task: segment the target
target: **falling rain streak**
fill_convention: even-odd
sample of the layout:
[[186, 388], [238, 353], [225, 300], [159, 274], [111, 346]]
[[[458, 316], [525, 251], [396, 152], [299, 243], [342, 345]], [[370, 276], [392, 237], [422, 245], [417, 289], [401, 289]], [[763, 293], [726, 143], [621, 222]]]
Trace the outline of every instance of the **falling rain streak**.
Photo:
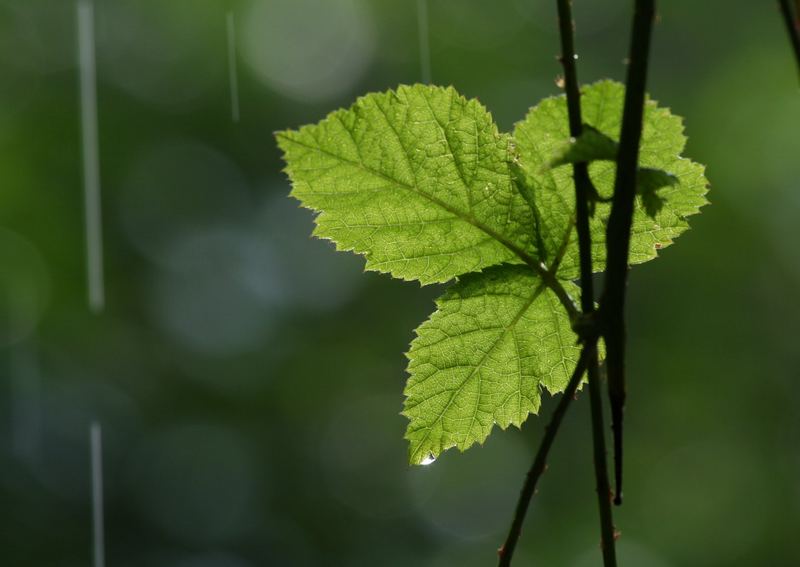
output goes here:
[[103, 481], [102, 458], [102, 443], [101, 428], [98, 422], [93, 422], [90, 427], [91, 472], [92, 476], [92, 506], [94, 567], [104, 567], [105, 561], [104, 524], [103, 501]]
[[419, 49], [421, 76], [423, 83], [427, 84], [431, 84], [431, 61], [429, 39], [428, 8], [428, 4], [427, 0], [417, 0], [418, 33], [419, 41]]
[[233, 122], [238, 123], [240, 118], [238, 81], [237, 64], [236, 39], [235, 21], [233, 12], [229, 11], [227, 15], [228, 62], [229, 72], [229, 80], [231, 103], [231, 114]]
[[91, 0], [78, 0], [77, 7], [78, 60], [80, 77], [80, 96], [83, 163], [85, 231], [87, 263], [88, 300], [91, 311], [98, 312], [104, 308], [105, 298], [103, 274], [103, 252], [101, 218], [100, 179], [96, 83], [95, 44], [94, 43], [94, 8]]

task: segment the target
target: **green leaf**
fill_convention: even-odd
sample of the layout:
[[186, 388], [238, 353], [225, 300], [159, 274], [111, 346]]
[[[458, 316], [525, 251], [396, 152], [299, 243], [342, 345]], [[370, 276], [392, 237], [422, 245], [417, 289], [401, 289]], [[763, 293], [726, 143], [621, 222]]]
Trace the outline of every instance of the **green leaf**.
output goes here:
[[[582, 134], [576, 139], [572, 137], [556, 154], [549, 164], [550, 168], [582, 162], [587, 163], [598, 161], [615, 161], [618, 149], [618, 143], [610, 137], [585, 124]], [[677, 184], [679, 180], [673, 175], [658, 169], [639, 167], [637, 173], [637, 192], [640, 196], [642, 205], [649, 217], [654, 218], [664, 205], [665, 200], [656, 193], [660, 188]], [[530, 181], [520, 165], [515, 163], [515, 178], [518, 182], [526, 184], [520, 190], [532, 206], [536, 206], [532, 184], [536, 181]]]
[[317, 212], [315, 235], [333, 240], [339, 250], [351, 250], [366, 256], [366, 268], [424, 284], [447, 281], [458, 275], [506, 262], [519, 263], [537, 258], [533, 212], [514, 186], [509, 167], [514, 158], [510, 136], [499, 133], [488, 111], [476, 101], [463, 98], [454, 89], [417, 85], [362, 97], [349, 109], [336, 111], [317, 124], [276, 134], [293, 187], [292, 194], [306, 207]]
[[642, 205], [649, 217], [654, 218], [662, 210], [665, 203], [665, 199], [657, 194], [658, 189], [675, 185], [679, 183], [678, 177], [660, 170], [651, 168], [639, 168], [637, 172], [637, 192], [641, 199]]
[[[516, 125], [514, 133], [521, 166], [541, 212], [542, 257], [552, 258], [564, 253], [557, 276], [564, 279], [574, 279], [579, 273], [577, 237], [574, 228], [575, 199], [571, 168], [562, 167], [551, 169], [547, 168], [554, 156], [563, 155], [564, 141], [569, 139], [566, 103], [564, 95], [546, 99], [531, 110], [524, 120]], [[661, 189], [657, 195], [663, 206], [656, 212], [651, 205], [652, 217], [638, 198], [633, 220], [629, 258], [632, 265], [655, 258], [658, 250], [671, 244], [674, 239], [688, 228], [687, 217], [698, 212], [700, 207], [706, 204], [707, 181], [704, 175], [704, 167], [679, 156], [686, 142], [681, 119], [649, 99], [646, 104], [640, 155], [640, 166], [669, 172], [677, 178], [678, 183]], [[582, 88], [583, 120], [611, 140], [619, 134], [624, 96], [624, 85], [609, 81], [603, 81]], [[598, 202], [591, 224], [592, 248], [595, 272], [605, 268], [605, 230], [611, 204]], [[616, 166], [612, 162], [597, 161], [590, 164], [590, 176], [601, 197], [611, 197]]]
[[[455, 445], [463, 450], [486, 439], [494, 425], [519, 425], [540, 406], [542, 390], [563, 392], [581, 353], [569, 317], [579, 290], [570, 280], [578, 274], [578, 250], [573, 228], [575, 204], [571, 168], [554, 166], [579, 160], [590, 162], [589, 173], [602, 198], [611, 195], [614, 173], [614, 159], [624, 91], [621, 85], [605, 81], [585, 88], [582, 100], [587, 127], [580, 139], [567, 144], [567, 110], [563, 96], [544, 100], [515, 128], [515, 139], [499, 132], [490, 115], [478, 102], [460, 97], [454, 89], [417, 85], [362, 97], [349, 109], [335, 111], [317, 124], [276, 134], [293, 187], [292, 195], [317, 214], [315, 235], [335, 241], [337, 248], [364, 254], [367, 268], [425, 284], [458, 279], [437, 302], [437, 311], [419, 327], [410, 349], [404, 415], [409, 418], [410, 462], [421, 463]], [[705, 203], [706, 182], [702, 167], [679, 156], [685, 142], [680, 119], [648, 101], [640, 160], [639, 199], [632, 226], [631, 261], [643, 262], [687, 228], [685, 218]], [[605, 227], [610, 205], [599, 201], [591, 225], [595, 269], [603, 270]]]
[[[529, 414], [538, 412], [542, 388], [552, 393], [564, 391], [581, 353], [566, 312], [553, 292], [525, 266], [497, 266], [482, 273], [465, 275], [437, 301], [437, 311], [419, 327], [408, 354], [410, 375], [405, 392], [407, 397], [403, 414], [410, 420], [406, 435], [410, 443], [410, 462], [416, 465], [454, 445], [463, 451], [476, 442], [483, 443], [496, 423], [504, 429], [511, 425], [519, 426]], [[568, 291], [577, 296], [579, 290], [573, 284], [565, 282]]]

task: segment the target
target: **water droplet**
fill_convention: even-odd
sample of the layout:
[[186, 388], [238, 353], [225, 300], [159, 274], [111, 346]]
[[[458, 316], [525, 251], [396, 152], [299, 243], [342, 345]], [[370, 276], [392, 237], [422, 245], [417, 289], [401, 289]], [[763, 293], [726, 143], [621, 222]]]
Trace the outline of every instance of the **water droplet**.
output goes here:
[[428, 456], [421, 460], [420, 464], [424, 466], [430, 465], [431, 464], [435, 462], [436, 458], [433, 454], [429, 454]]

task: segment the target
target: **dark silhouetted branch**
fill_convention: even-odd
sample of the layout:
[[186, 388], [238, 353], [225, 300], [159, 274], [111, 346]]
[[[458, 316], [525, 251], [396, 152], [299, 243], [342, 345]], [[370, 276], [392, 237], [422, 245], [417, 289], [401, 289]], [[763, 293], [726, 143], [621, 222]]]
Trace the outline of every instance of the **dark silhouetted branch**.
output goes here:
[[606, 238], [607, 256], [606, 280], [601, 308], [604, 336], [606, 343], [609, 390], [614, 436], [615, 478], [616, 483], [615, 504], [622, 502], [623, 418], [625, 399], [625, 333], [624, 314], [628, 268], [629, 246], [635, 195], [639, 150], [643, 121], [649, 50], [655, 13], [655, 0], [635, 0], [628, 69], [614, 191]]
[[794, 11], [790, 0], [779, 0], [780, 8], [793, 49], [798, 67], [800, 73], [800, 2], [795, 2]]
[[583, 348], [574, 372], [545, 429], [545, 433], [538, 449], [533, 463], [527, 474], [519, 497], [511, 527], [504, 544], [498, 551], [500, 567], [509, 567], [522, 529], [523, 523], [531, 500], [536, 491], [537, 484], [546, 468], [546, 463], [549, 452], [564, 416], [577, 390], [589, 359], [589, 349]]
[[[611, 507], [605, 441], [605, 429], [599, 379], [597, 349], [595, 344], [587, 345], [588, 354], [587, 371], [589, 384], [595, 478], [600, 519], [603, 560], [605, 567], [615, 567], [616, 563], [613, 517]], [[584, 317], [591, 319], [594, 311], [594, 300], [591, 237], [589, 223], [589, 212], [590, 200], [596, 192], [591, 184], [586, 163], [575, 163], [573, 168], [576, 196], [576, 227], [578, 236], [581, 292], [581, 307]], [[558, 0], [559, 23], [562, 51], [561, 59], [564, 69], [564, 79], [567, 101], [570, 135], [576, 139], [582, 133], [582, 124], [579, 88], [577, 78], [574, 44], [574, 24], [569, 0]]]
[[[552, 417], [522, 488], [511, 527], [505, 543], [499, 550], [500, 567], [509, 566], [520, 535], [525, 516], [539, 480], [546, 467], [546, 459], [564, 415], [574, 395], [584, 371], [588, 372], [590, 387], [595, 471], [599, 502], [603, 556], [605, 567], [616, 567], [613, 519], [610, 505], [602, 407], [598, 372], [597, 337], [595, 333], [592, 338], [586, 340], [574, 373]], [[572, 167], [576, 190], [576, 221], [579, 245], [581, 278], [581, 309], [583, 318], [591, 318], [594, 311], [594, 295], [592, 277], [591, 238], [589, 230], [589, 200], [596, 192], [591, 184], [586, 163], [577, 163]], [[560, 59], [564, 69], [564, 79], [567, 101], [570, 135], [576, 138], [581, 135], [582, 125], [579, 90], [575, 61], [573, 22], [569, 0], [557, 0], [561, 46]]]

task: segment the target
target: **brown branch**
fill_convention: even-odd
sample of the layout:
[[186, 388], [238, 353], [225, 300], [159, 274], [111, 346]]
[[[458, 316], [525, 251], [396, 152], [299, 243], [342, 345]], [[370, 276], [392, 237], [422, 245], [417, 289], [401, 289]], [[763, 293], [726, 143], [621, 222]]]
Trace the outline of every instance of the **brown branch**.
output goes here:
[[[603, 560], [605, 567], [616, 567], [616, 560], [613, 517], [610, 502], [602, 398], [600, 391], [597, 350], [595, 345], [587, 345], [588, 353], [587, 369], [589, 385], [595, 477], [600, 521]], [[589, 222], [590, 199], [596, 193], [589, 177], [587, 163], [577, 163], [572, 166], [576, 195], [576, 226], [578, 237], [581, 293], [581, 307], [584, 317], [591, 319], [594, 312], [594, 299], [591, 236]], [[582, 130], [580, 95], [575, 62], [576, 58], [574, 47], [574, 24], [571, 12], [570, 0], [558, 0], [559, 23], [562, 51], [561, 61], [563, 65], [570, 133], [573, 138], [580, 137]]]
[[643, 120], [649, 49], [655, 13], [655, 0], [635, 0], [625, 97], [614, 191], [606, 238], [607, 258], [606, 278], [601, 310], [603, 325], [603, 334], [606, 342], [609, 394], [611, 405], [614, 446], [616, 490], [614, 502], [618, 505], [622, 502], [623, 416], [625, 400], [625, 333], [624, 316], [630, 235], [636, 188], [636, 177]]
[[[613, 519], [610, 505], [602, 406], [598, 374], [597, 337], [595, 333], [591, 338], [587, 338], [575, 371], [552, 417], [522, 488], [510, 530], [505, 543], [499, 550], [499, 567], [509, 566], [520, 535], [525, 516], [538, 482], [546, 467], [546, 460], [560, 424], [579, 383], [584, 370], [588, 371], [591, 404], [594, 459], [600, 516], [603, 558], [605, 567], [616, 567]], [[591, 184], [586, 163], [577, 163], [572, 167], [576, 191], [576, 221], [579, 245], [581, 277], [581, 308], [583, 318], [591, 318], [594, 311], [594, 295], [592, 277], [591, 238], [589, 230], [589, 198], [596, 193]], [[570, 0], [557, 0], [561, 44], [561, 60], [563, 64], [569, 123], [570, 135], [577, 138], [581, 134], [582, 126], [579, 89], [575, 63], [574, 34]]]
[[[521, 532], [523, 523], [531, 500], [536, 491], [538, 481], [546, 469], [546, 460], [567, 409], [574, 398], [578, 386], [585, 371], [590, 354], [588, 348], [584, 346], [572, 376], [550, 419], [532, 465], [526, 476], [518, 501], [511, 527], [504, 544], [498, 551], [499, 559], [499, 567], [509, 567]], [[596, 338], [591, 344], [595, 344]]]

